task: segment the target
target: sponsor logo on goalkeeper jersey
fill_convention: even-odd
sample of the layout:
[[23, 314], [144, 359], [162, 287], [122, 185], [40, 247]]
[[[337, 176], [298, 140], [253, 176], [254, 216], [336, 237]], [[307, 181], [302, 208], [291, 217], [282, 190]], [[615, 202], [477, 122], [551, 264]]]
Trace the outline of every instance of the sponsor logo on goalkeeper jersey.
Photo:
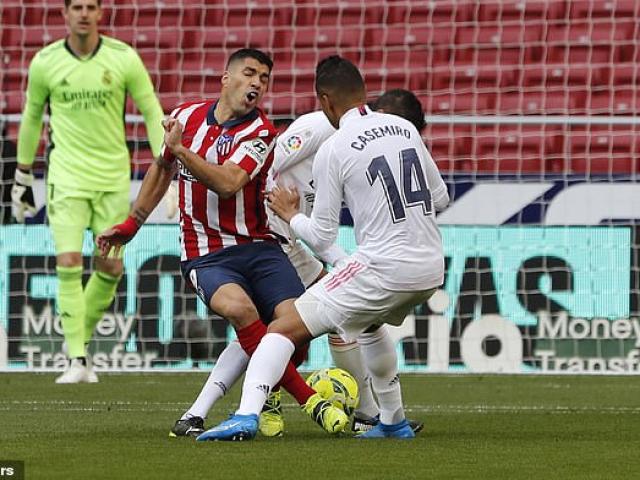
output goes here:
[[61, 92], [61, 98], [63, 102], [71, 104], [71, 110], [92, 110], [105, 108], [113, 95], [113, 91], [106, 89], [88, 90], [90, 89], [81, 89], [79, 90], [66, 90]]

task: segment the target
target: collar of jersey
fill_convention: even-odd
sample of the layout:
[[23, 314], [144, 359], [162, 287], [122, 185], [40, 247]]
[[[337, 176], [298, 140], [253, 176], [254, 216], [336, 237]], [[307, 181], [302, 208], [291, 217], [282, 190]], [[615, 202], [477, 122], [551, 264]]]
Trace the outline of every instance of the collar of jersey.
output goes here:
[[349, 118], [363, 116], [368, 114], [372, 112], [370, 108], [366, 105], [360, 105], [362, 106], [355, 107], [347, 111], [341, 118], [339, 124], [341, 128], [346, 120], [347, 121]]
[[82, 58], [76, 55], [70, 47], [68, 43], [68, 38], [69, 37], [65, 38], [64, 45], [65, 49], [75, 58], [81, 61], [86, 60], [88, 60], [94, 57], [98, 52], [102, 44], [102, 36], [99, 36], [99, 41], [96, 47], [92, 53], [86, 57]]
[[[255, 120], [259, 115], [258, 110], [254, 108], [254, 109], [244, 116], [236, 119], [229, 120], [219, 125], [225, 128], [232, 128], [245, 122]], [[217, 100], [209, 109], [207, 113], [207, 125], [217, 125], [218, 123], [215, 117], [214, 112], [219, 100]]]

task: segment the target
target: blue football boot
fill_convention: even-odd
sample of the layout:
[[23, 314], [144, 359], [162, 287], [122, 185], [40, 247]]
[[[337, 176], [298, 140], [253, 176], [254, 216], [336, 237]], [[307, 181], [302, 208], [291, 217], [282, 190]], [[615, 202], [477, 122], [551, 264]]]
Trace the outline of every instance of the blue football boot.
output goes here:
[[411, 426], [408, 421], [405, 419], [399, 423], [388, 425], [380, 422], [370, 430], [356, 436], [355, 438], [364, 439], [395, 438], [402, 439], [408, 439], [415, 438], [415, 434]]
[[242, 415], [234, 414], [227, 420], [199, 435], [196, 439], [198, 441], [239, 441], [250, 440], [254, 438], [258, 430], [258, 416], [254, 414], [248, 415]]

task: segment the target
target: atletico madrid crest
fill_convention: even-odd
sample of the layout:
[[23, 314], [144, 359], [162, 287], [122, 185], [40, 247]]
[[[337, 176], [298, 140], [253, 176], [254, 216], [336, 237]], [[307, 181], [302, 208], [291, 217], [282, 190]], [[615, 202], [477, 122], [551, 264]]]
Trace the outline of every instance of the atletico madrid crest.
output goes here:
[[230, 151], [233, 144], [234, 136], [226, 133], [219, 136], [216, 146], [218, 156], [224, 156], [228, 155]]

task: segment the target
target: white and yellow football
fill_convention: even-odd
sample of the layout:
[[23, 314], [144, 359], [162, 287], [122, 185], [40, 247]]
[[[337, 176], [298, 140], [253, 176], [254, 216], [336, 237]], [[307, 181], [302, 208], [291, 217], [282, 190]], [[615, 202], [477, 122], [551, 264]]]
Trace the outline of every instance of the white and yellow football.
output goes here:
[[336, 368], [324, 368], [313, 373], [307, 378], [306, 383], [310, 386], [324, 398], [335, 406], [342, 409], [349, 416], [354, 412], [359, 400], [359, 394], [357, 382], [353, 376], [348, 372], [342, 369]]

